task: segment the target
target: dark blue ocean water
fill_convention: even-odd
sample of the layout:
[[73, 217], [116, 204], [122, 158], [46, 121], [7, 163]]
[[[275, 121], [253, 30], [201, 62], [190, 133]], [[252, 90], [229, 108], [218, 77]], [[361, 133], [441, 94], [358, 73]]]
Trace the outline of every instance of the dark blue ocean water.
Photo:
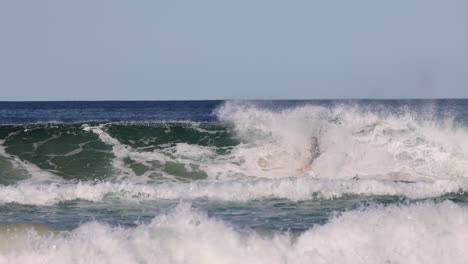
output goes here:
[[19, 124], [41, 122], [60, 122], [97, 121], [144, 121], [167, 120], [181, 120], [210, 121], [214, 120], [213, 110], [220, 105], [223, 101], [82, 101], [60, 102], [0, 102], [0, 123], [8, 123]]
[[[0, 124], [23, 124], [39, 122], [68, 122], [91, 121], [152, 121], [169, 120], [215, 121], [218, 117], [212, 112], [225, 101], [215, 100], [213, 101], [74, 101], [32, 102], [0, 102]], [[425, 111], [429, 109], [440, 115], [449, 113], [451, 114], [468, 115], [468, 99], [440, 99], [438, 100], [301, 100], [249, 101], [265, 108], [274, 109], [290, 108], [309, 104], [330, 107], [340, 104], [359, 105], [391, 112], [398, 112], [405, 108], [414, 111]]]

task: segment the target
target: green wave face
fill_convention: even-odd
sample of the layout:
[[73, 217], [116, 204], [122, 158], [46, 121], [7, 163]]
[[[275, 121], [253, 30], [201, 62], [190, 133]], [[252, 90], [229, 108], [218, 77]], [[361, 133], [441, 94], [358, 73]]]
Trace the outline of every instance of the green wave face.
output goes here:
[[165, 147], [169, 144], [182, 143], [204, 146], [221, 148], [233, 146], [239, 143], [234, 137], [229, 128], [224, 125], [213, 123], [206, 123], [177, 122], [173, 123], [167, 123], [129, 124], [125, 125], [121, 124], [110, 124], [105, 126], [105, 131], [122, 143], [130, 146], [134, 148], [144, 148], [148, 150], [152, 150]]
[[[204, 174], [196, 169], [200, 165], [192, 164], [192, 170], [184, 164], [178, 163], [176, 158], [171, 156], [171, 148], [180, 143], [212, 148], [214, 152], [221, 155], [227, 153], [231, 147], [239, 143], [231, 134], [228, 128], [219, 124], [209, 123], [202, 124], [178, 122], [174, 123], [118, 123], [96, 124], [41, 124], [14, 126], [0, 126], [0, 139], [2, 143], [2, 151], [0, 157], [0, 183], [7, 184], [23, 179], [38, 170], [52, 173], [66, 179], [75, 180], [101, 180], [122, 173], [123, 168], [137, 176], [145, 174], [155, 177], [165, 174], [181, 177], [196, 178], [204, 178]], [[132, 153], [157, 153], [168, 157], [164, 161], [155, 159], [144, 162], [138, 161], [132, 158]], [[114, 142], [108, 142], [100, 138], [99, 134], [83, 129], [88, 126], [99, 126], [100, 131], [108, 135]], [[127, 151], [125, 158], [117, 157], [116, 144]]]

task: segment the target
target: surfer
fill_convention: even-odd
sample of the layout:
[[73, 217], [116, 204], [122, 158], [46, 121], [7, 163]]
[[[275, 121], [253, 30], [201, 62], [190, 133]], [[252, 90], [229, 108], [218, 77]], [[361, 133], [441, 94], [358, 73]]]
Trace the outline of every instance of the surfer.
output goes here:
[[321, 154], [319, 145], [317, 137], [312, 136], [310, 139], [310, 156], [306, 164], [302, 167], [297, 170], [302, 173], [307, 171], [311, 170], [312, 165], [313, 163], [320, 155]]

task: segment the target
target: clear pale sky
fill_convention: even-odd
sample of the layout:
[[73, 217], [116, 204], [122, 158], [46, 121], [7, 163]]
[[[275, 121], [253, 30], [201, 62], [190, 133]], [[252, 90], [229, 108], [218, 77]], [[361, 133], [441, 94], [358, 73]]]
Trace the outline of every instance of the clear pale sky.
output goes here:
[[312, 1], [240, 0], [157, 1], [83, 0], [76, 1], [58, 0], [2, 0], [0, 4], [0, 100], [108, 100], [229, 99], [292, 99], [343, 98], [441, 98], [468, 97], [468, 1], [464, 0], [332, 0]]

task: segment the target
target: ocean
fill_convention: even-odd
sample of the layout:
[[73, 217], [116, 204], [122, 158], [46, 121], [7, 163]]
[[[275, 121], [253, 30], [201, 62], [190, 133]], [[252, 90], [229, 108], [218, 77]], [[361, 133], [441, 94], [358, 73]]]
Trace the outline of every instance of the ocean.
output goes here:
[[[468, 263], [468, 100], [442, 100], [353, 100], [203, 101], [0, 102], [0, 263], [337, 263]], [[314, 161], [310, 160], [310, 137], [317, 137], [320, 154]], [[312, 162], [310, 170], [299, 169]]]

